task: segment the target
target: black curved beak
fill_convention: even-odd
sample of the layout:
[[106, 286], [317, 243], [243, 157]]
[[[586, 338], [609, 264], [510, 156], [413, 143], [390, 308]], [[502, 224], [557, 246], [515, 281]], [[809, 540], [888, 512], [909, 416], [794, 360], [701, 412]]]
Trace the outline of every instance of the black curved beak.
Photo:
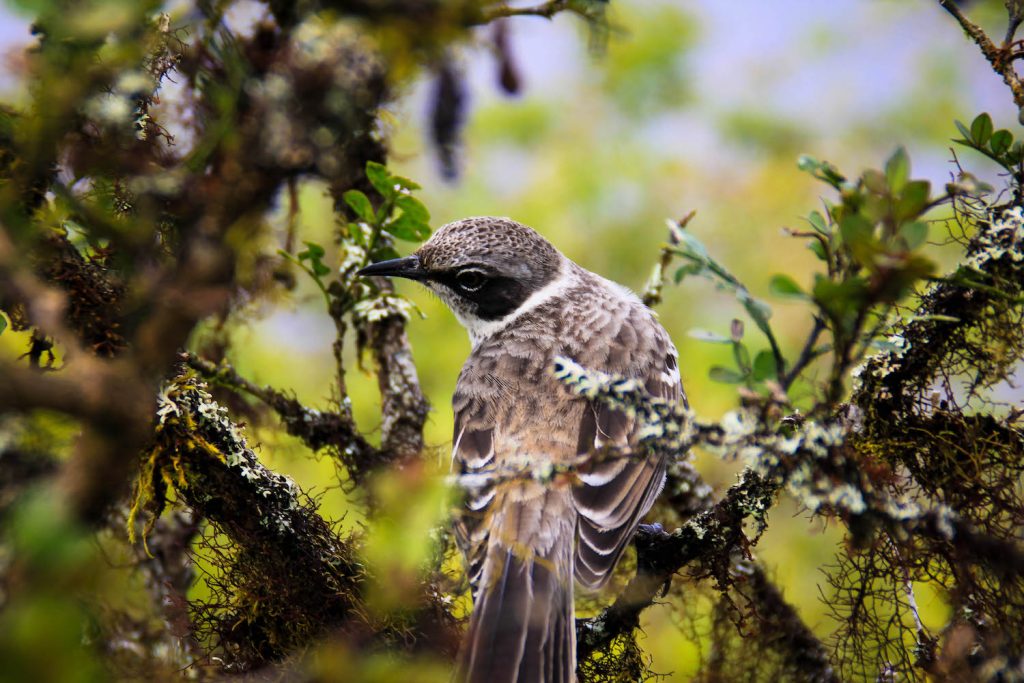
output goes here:
[[416, 280], [423, 279], [426, 273], [421, 266], [419, 256], [411, 255], [406, 257], [384, 261], [372, 264], [358, 271], [356, 275], [365, 277], [374, 276], [380, 276], [399, 277]]

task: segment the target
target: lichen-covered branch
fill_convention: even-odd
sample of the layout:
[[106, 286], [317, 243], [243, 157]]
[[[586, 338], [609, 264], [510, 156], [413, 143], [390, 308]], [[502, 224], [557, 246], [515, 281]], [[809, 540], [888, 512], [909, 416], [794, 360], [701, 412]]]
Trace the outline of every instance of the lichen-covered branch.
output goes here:
[[378, 449], [373, 446], [358, 432], [350, 416], [335, 412], [317, 410], [303, 406], [300, 402], [269, 386], [258, 386], [240, 375], [226, 361], [216, 365], [191, 353], [186, 362], [209, 381], [247, 394], [261, 401], [276, 412], [288, 433], [301, 439], [314, 452], [328, 447], [338, 458], [355, 482], [362, 481], [368, 473], [380, 466], [384, 460]]
[[[641, 611], [652, 604], [665, 585], [684, 567], [696, 563], [695, 575], [711, 577], [722, 590], [735, 584], [731, 569], [735, 557], [745, 557], [765, 526], [765, 517], [779, 491], [785, 489], [807, 510], [842, 520], [849, 527], [854, 545], [868, 543], [880, 531], [912, 553], [908, 544], [928, 542], [930, 555], [948, 557], [957, 567], [966, 557], [973, 566], [984, 566], [990, 575], [1020, 581], [1022, 548], [1011, 540], [978, 530], [949, 507], [941, 504], [925, 507], [906, 496], [897, 497], [861, 463], [861, 417], [854, 412], [824, 425], [799, 417], [770, 425], [751, 410], [730, 412], [719, 424], [702, 424], [683, 408], [649, 396], [638, 382], [587, 370], [567, 359], [559, 359], [554, 372], [575, 392], [624, 411], [638, 419], [644, 446], [678, 455], [696, 444], [727, 458], [739, 458], [749, 463], [740, 483], [730, 488], [723, 500], [695, 515], [674, 533], [643, 527], [637, 535], [638, 573], [613, 604], [596, 618], [579, 623], [578, 641], [581, 663], [596, 652], [609, 647], [637, 627]], [[779, 644], [797, 659], [789, 665], [803, 667], [806, 680], [838, 680], [823, 646], [798, 619], [791, 622], [776, 610], [780, 623], [794, 626]], [[763, 583], [746, 587], [745, 595], [772, 603], [773, 592]], [[751, 538], [744, 531], [745, 524], [754, 530]], [[817, 647], [803, 647], [809, 637]]]
[[420, 456], [423, 448], [423, 429], [429, 410], [429, 405], [420, 387], [417, 372], [410, 345], [405, 332], [406, 317], [402, 312], [394, 311], [378, 317], [364, 320], [360, 327], [362, 346], [370, 351], [377, 368], [377, 378], [382, 400], [381, 451], [387, 461], [400, 462]]
[[363, 604], [362, 594], [369, 579], [357, 557], [356, 538], [339, 536], [317, 513], [316, 506], [291, 480], [264, 467], [223, 408], [214, 402], [202, 380], [186, 371], [167, 384], [160, 394], [155, 441], [145, 457], [130, 520], [147, 509], [151, 526], [166, 503], [169, 489], [173, 489], [185, 504], [206, 519], [231, 542], [225, 547], [210, 536], [204, 545], [220, 573], [207, 579], [213, 596], [192, 605], [192, 615], [199, 638], [213, 643], [231, 667], [246, 669], [280, 658], [329, 630], [339, 629], [358, 640], [369, 640], [404, 648], [427, 647], [427, 643], [443, 643], [449, 650], [455, 623], [435, 596], [423, 595], [423, 605], [411, 605], [406, 620], [377, 620]]
[[339, 537], [317, 513], [315, 506], [290, 479], [264, 468], [242, 435], [195, 375], [184, 373], [166, 385], [159, 397], [155, 440], [145, 457], [129, 522], [129, 533], [134, 533], [133, 516], [148, 508], [151, 527], [166, 504], [169, 487], [192, 509], [213, 524], [234, 544], [229, 563], [218, 580], [220, 589], [208, 608], [193, 607], [197, 631], [245, 668], [282, 656], [286, 652], [352, 617], [359, 604], [359, 587], [364, 578], [351, 541]]
[[[670, 469], [674, 472], [668, 483], [670, 499], [685, 506], [681, 513], [693, 516], [672, 534], [655, 527], [641, 527], [636, 536], [638, 573], [613, 603], [595, 618], [578, 622], [578, 658], [586, 672], [588, 659], [638, 628], [640, 612], [650, 606], [681, 569], [696, 563], [695, 575], [713, 578], [722, 591], [733, 585], [732, 566], [737, 557], [748, 557], [749, 550], [766, 525], [766, 515], [786, 478], [769, 471], [747, 468], [740, 483], [730, 488], [721, 502], [713, 503], [710, 493], [682, 457], [692, 445], [699, 444], [735, 452], [766, 447], [786, 448], [805, 445], [799, 434], [783, 440], [762, 435], [759, 441], [738, 417], [715, 426], [698, 423], [684, 407], [648, 396], [641, 383], [587, 370], [567, 359], [558, 359], [554, 373], [575, 392], [629, 413], [641, 423], [641, 441], [647, 448], [672, 454]], [[778, 633], [778, 645], [785, 650], [803, 679], [814, 681], [837, 681], [822, 645], [759, 569], [746, 591]], [[753, 523], [754, 537], [749, 539], [744, 528], [747, 521]], [[813, 437], [807, 437], [806, 445], [814, 445]]]
[[[893, 338], [893, 349], [872, 356], [857, 373], [859, 381], [852, 400], [868, 414], [887, 419], [910, 414], [929, 404], [934, 380], [969, 373], [968, 397], [1006, 376], [1016, 359], [1024, 354], [1024, 214], [1020, 206], [1002, 210], [994, 209], [991, 215], [960, 214], [977, 227], [977, 232], [967, 244], [965, 264], [931, 286], [924, 294], [914, 319], [901, 325]], [[946, 384], [943, 401], [954, 401], [951, 390]], [[871, 420], [868, 424], [886, 424]]]

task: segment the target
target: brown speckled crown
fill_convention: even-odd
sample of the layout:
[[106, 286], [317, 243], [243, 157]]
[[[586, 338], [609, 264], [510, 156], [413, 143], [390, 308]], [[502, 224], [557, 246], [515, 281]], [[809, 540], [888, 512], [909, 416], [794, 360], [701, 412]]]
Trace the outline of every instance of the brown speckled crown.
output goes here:
[[[511, 314], [533, 294], [558, 277], [563, 258], [556, 248], [534, 230], [508, 218], [476, 217], [453, 222], [444, 226], [417, 251], [423, 273], [422, 279], [440, 295], [464, 322], [469, 317], [487, 321], [501, 319]], [[457, 291], [453, 284], [459, 270], [470, 266], [488, 276], [486, 283], [474, 292]]]
[[420, 257], [422, 266], [429, 271], [445, 270], [471, 264], [489, 264], [513, 277], [528, 279], [542, 286], [557, 273], [560, 257], [558, 250], [534, 230], [509, 218], [491, 217], [473, 217], [452, 222], [442, 227], [416, 252]]

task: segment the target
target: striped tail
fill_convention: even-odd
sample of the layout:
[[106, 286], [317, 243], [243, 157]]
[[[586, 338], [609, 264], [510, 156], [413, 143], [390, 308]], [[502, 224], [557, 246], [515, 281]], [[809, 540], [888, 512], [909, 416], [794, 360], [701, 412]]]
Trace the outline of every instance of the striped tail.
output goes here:
[[459, 657], [456, 679], [459, 683], [571, 683], [575, 681], [575, 629], [573, 595], [573, 523], [562, 515], [551, 519], [550, 499], [544, 495], [514, 502], [507, 501], [501, 515], [504, 529], [519, 531], [513, 535], [491, 533], [467, 635]]

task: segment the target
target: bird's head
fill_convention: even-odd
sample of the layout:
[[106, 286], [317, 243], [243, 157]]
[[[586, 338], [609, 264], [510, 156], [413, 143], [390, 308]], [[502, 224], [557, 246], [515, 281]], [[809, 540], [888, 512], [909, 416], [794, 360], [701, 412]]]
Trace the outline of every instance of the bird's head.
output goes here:
[[508, 218], [476, 217], [452, 222], [442, 227], [411, 256], [375, 263], [359, 271], [358, 275], [403, 277], [421, 282], [435, 292], [451, 309], [474, 338], [479, 337], [482, 329], [512, 316], [536, 293], [555, 282], [563, 271], [564, 258], [557, 249], [535, 231]]

